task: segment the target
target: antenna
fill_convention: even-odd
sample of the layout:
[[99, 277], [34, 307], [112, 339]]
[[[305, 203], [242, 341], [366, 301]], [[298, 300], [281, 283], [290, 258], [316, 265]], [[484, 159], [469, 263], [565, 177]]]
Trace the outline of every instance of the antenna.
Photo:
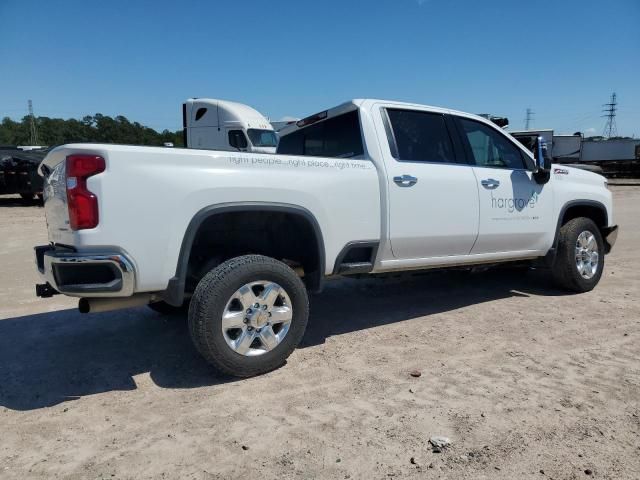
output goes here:
[[34, 146], [38, 145], [37, 127], [33, 110], [32, 100], [28, 99], [28, 109], [30, 120], [30, 145]]
[[609, 138], [617, 136], [617, 129], [615, 120], [617, 108], [617, 97], [615, 91], [611, 96], [610, 102], [603, 105], [603, 117], [607, 118], [607, 120], [603, 132], [603, 136]]
[[529, 130], [530, 126], [530, 125], [532, 122], [533, 117], [534, 113], [531, 108], [527, 108], [526, 111], [525, 126], [525, 130]]

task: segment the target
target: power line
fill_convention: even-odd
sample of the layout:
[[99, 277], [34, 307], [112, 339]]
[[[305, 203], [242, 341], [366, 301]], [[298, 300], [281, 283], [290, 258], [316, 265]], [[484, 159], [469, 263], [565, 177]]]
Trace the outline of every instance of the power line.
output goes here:
[[603, 105], [603, 113], [602, 117], [608, 118], [607, 119], [603, 132], [603, 136], [609, 138], [617, 136], [617, 129], [615, 120], [617, 108], [617, 99], [615, 91], [611, 96], [610, 102]]
[[32, 100], [28, 99], [28, 109], [30, 120], [30, 145], [36, 146], [38, 143], [37, 127], [34, 115], [33, 110]]
[[530, 125], [532, 122], [533, 117], [534, 113], [531, 108], [527, 108], [526, 111], [525, 126], [525, 130], [529, 130]]

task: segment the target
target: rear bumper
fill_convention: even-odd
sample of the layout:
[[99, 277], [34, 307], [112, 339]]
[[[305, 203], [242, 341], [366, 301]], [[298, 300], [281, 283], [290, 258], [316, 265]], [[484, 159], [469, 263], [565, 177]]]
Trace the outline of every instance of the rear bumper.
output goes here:
[[[36, 262], [38, 270], [49, 286], [58, 292], [66, 295], [80, 297], [121, 297], [130, 296], [134, 293], [135, 281], [135, 272], [132, 261], [121, 253], [102, 252], [98, 253], [81, 253], [68, 249], [58, 248], [48, 245], [35, 247]], [[50, 291], [42, 287], [36, 288], [37, 296], [50, 296]]]
[[609, 253], [615, 244], [617, 239], [619, 229], [617, 225], [613, 225], [615, 226], [607, 227], [603, 228], [602, 231], [604, 237], [605, 243], [605, 253]]

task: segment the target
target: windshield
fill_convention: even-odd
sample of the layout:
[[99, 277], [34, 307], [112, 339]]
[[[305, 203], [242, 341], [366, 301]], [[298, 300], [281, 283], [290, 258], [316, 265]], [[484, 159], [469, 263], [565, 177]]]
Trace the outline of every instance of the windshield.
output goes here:
[[256, 129], [248, 129], [247, 132], [250, 140], [253, 145], [257, 147], [276, 147], [278, 142], [277, 137], [274, 131], [270, 130]]

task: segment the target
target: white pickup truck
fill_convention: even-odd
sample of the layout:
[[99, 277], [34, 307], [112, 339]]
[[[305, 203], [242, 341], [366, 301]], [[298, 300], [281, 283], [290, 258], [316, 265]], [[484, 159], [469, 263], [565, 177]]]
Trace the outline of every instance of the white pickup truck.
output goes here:
[[57, 293], [79, 297], [82, 313], [146, 304], [159, 311], [188, 306], [189, 329], [197, 350], [215, 367], [232, 375], [249, 377], [281, 366], [303, 337], [309, 313], [307, 290], [320, 291], [327, 276], [374, 274], [398, 271], [527, 262], [549, 269], [559, 286], [579, 293], [593, 289], [601, 277], [605, 258], [618, 236], [612, 213], [612, 197], [602, 176], [564, 166], [550, 165], [539, 144], [535, 156], [504, 131], [483, 118], [458, 111], [398, 102], [367, 99], [351, 101], [304, 119], [282, 131], [276, 154], [269, 154], [95, 144], [68, 144], [52, 150], [39, 167], [45, 179], [45, 205], [50, 245], [36, 247], [37, 266], [46, 282], [37, 286], [37, 295], [48, 296]]

